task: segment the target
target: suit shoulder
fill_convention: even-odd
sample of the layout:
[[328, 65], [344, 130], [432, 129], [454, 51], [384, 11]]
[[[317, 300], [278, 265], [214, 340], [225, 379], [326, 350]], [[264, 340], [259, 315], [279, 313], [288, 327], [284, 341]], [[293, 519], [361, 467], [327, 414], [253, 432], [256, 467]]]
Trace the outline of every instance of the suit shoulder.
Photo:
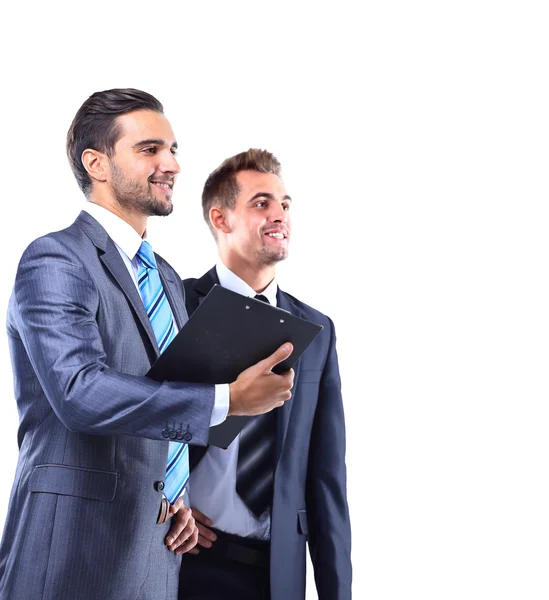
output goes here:
[[333, 323], [330, 317], [300, 300], [294, 296], [286, 292], [282, 291], [282, 292], [300, 311], [306, 315], [308, 319], [319, 324], [326, 326], [332, 327]]
[[54, 232], [51, 232], [37, 238], [30, 243], [23, 252], [22, 259], [39, 254], [47, 254], [55, 255], [57, 251], [62, 251], [64, 255], [73, 254], [78, 257], [82, 242], [83, 243], [89, 242], [88, 238], [80, 228], [76, 227], [73, 224], [65, 228]]

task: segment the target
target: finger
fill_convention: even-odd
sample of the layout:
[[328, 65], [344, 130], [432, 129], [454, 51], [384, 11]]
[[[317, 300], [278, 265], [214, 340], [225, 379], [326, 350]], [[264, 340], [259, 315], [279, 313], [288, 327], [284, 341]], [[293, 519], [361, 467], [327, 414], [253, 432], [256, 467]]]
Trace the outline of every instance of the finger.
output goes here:
[[291, 369], [284, 374], [284, 375], [288, 380], [290, 387], [291, 389], [293, 386], [294, 378], [295, 374], [294, 369]]
[[217, 539], [217, 537], [213, 531], [198, 521], [196, 521], [196, 524], [198, 528], [198, 533], [203, 536], [207, 538], [213, 542]]
[[181, 533], [171, 546], [167, 547], [172, 551], [175, 551], [183, 545], [186, 545], [186, 551], [197, 544], [198, 538], [198, 530], [193, 519], [192, 523], [189, 523], [187, 527]]
[[187, 540], [187, 541], [176, 549], [175, 552], [176, 555], [180, 555], [189, 552], [196, 547], [196, 544], [191, 540]]
[[195, 530], [191, 537], [189, 538], [178, 547], [175, 552], [178, 555], [188, 552], [195, 548], [197, 543], [197, 530], [195, 527]]
[[200, 523], [201, 523], [207, 526], [211, 526], [212, 522], [210, 518], [205, 515], [199, 510], [196, 508], [192, 508], [192, 514], [195, 519], [196, 520]]
[[213, 542], [203, 536], [202, 536], [199, 531], [198, 540], [198, 544], [203, 547], [207, 548], [211, 548]]
[[171, 503], [169, 506], [169, 516], [174, 516], [178, 511], [184, 507], [184, 502], [182, 497], [179, 497], [173, 505]]
[[207, 539], [211, 541], [215, 541], [217, 538], [216, 534], [212, 531], [203, 525], [201, 523], [197, 522], [198, 529], [199, 531], [199, 535], [201, 535]]
[[194, 519], [192, 516], [191, 511], [188, 507], [184, 507], [177, 512], [175, 520], [172, 525], [165, 539], [165, 543], [169, 546], [173, 544], [175, 539], [178, 537], [185, 528], [191, 519], [194, 525]]
[[[173, 551], [177, 549], [183, 543], [194, 535], [194, 538], [198, 539], [198, 530], [195, 524], [194, 518], [191, 517], [191, 519], [172, 543], [168, 545], [169, 550]], [[195, 542], [192, 546], [196, 545], [196, 540]]]
[[198, 546], [196, 546], [191, 549], [190, 549], [188, 553], [191, 554], [196, 555], [200, 553]]
[[293, 345], [288, 342], [279, 347], [273, 354], [262, 361], [258, 362], [256, 366], [260, 369], [265, 372], [270, 372], [272, 368], [286, 359], [290, 355], [293, 350]]

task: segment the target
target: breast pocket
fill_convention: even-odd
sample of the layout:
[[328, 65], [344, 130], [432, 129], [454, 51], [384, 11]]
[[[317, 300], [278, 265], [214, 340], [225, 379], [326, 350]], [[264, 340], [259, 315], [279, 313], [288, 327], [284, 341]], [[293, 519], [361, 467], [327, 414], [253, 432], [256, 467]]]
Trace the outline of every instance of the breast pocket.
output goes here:
[[109, 471], [103, 471], [88, 469], [66, 465], [50, 464], [36, 466], [29, 479], [29, 492], [47, 493], [79, 497], [94, 500], [108, 502], [113, 500], [116, 494], [118, 479], [118, 473]]

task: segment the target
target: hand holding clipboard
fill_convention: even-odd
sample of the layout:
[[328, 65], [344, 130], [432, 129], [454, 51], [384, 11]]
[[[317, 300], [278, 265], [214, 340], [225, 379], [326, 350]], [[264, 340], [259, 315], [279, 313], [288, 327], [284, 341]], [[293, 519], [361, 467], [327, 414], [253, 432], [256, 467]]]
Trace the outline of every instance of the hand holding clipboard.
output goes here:
[[[157, 381], [179, 381], [207, 383], [235, 383], [242, 372], [270, 356], [287, 341], [293, 345], [292, 353], [272, 368], [273, 372], [279, 374], [289, 371], [317, 334], [322, 330], [322, 326], [309, 322], [281, 309], [252, 298], [245, 297], [216, 284], [164, 352], [151, 368], [147, 375]], [[229, 416], [223, 423], [210, 429], [209, 443], [226, 448], [238, 434], [250, 416]]]

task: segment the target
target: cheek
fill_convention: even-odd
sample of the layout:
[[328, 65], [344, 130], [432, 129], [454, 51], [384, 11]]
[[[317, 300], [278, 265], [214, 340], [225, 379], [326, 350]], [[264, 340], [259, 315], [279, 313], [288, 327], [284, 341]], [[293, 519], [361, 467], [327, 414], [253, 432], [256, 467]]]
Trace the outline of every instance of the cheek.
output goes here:
[[249, 247], [253, 247], [258, 245], [262, 238], [258, 230], [250, 227], [240, 227], [238, 234], [238, 238], [242, 246]]

